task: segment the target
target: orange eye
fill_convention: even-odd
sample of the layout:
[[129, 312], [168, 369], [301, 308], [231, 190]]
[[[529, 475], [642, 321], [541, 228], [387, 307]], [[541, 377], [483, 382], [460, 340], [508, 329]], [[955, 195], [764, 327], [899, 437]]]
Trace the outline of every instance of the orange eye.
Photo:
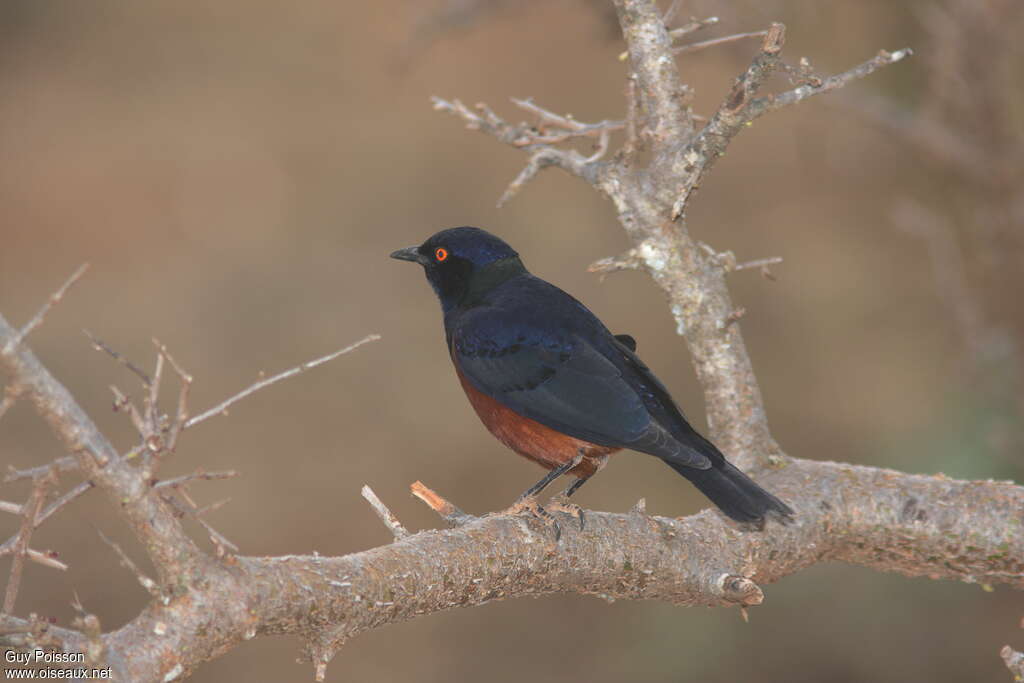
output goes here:
[[435, 251], [435, 257], [438, 262], [443, 262], [449, 257], [449, 253], [446, 249], [442, 248], [437, 248]]

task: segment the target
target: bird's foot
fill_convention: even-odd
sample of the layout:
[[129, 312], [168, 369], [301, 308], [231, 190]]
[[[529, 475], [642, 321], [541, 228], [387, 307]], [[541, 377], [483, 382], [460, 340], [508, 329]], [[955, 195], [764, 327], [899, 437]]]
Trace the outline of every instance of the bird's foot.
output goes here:
[[585, 527], [585, 517], [583, 508], [576, 504], [569, 501], [565, 494], [558, 494], [551, 499], [545, 508], [549, 511], [557, 511], [566, 513], [577, 519], [581, 532]]
[[542, 505], [539, 502], [535, 496], [525, 496], [520, 498], [511, 506], [499, 514], [518, 516], [524, 513], [528, 513], [546, 525], [554, 529], [555, 539], [556, 544], [560, 539], [561, 535], [561, 528], [554, 516]]

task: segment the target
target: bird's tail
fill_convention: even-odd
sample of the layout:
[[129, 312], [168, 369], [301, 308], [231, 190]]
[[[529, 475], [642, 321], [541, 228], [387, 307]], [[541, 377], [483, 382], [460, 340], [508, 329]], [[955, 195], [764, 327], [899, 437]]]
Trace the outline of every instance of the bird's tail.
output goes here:
[[689, 480], [707, 497], [730, 518], [739, 522], [762, 525], [767, 514], [771, 514], [783, 523], [788, 523], [794, 515], [793, 510], [781, 500], [762, 488], [741, 471], [723, 459], [714, 463], [711, 468], [703, 470], [666, 462], [671, 467]]

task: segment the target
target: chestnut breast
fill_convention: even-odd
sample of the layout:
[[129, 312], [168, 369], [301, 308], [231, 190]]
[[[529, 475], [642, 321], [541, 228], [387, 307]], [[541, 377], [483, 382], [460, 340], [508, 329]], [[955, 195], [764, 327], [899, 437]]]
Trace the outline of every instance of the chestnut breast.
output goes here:
[[498, 401], [477, 390], [465, 376], [453, 359], [458, 378], [471, 404], [482, 422], [497, 439], [515, 452], [551, 470], [571, 460], [581, 451], [584, 455], [584, 461], [570, 471], [577, 477], [588, 478], [602, 467], [608, 456], [620, 448], [602, 446], [563, 434], [536, 421], [518, 414]]

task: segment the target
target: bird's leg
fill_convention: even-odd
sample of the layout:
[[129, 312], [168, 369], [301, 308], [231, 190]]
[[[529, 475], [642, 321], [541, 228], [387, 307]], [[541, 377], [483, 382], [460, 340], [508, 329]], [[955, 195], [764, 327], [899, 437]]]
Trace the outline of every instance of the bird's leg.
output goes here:
[[581, 463], [583, 458], [583, 453], [579, 453], [573, 459], [564, 463], [553, 469], [539, 481], [519, 496], [514, 505], [520, 503], [529, 498], [532, 498], [541, 492], [553, 481]]
[[591, 477], [580, 477], [568, 487], [566, 489], [561, 495], [568, 498], [586, 482]]
[[536, 501], [536, 496], [546, 488], [551, 482], [577, 466], [583, 459], [583, 453], [579, 452], [573, 459], [564, 463], [553, 469], [539, 481], [524, 492], [511, 507], [506, 510], [504, 514], [518, 514], [527, 509], [546, 524], [553, 526], [555, 531], [555, 542], [561, 538], [561, 529], [556, 519], [542, 506]]
[[592, 475], [579, 477], [569, 486], [562, 492], [556, 495], [549, 503], [549, 507], [565, 512], [575, 517], [578, 521], [580, 531], [584, 529], [585, 523], [584, 511], [579, 505], [569, 502], [568, 498], [586, 482]]

